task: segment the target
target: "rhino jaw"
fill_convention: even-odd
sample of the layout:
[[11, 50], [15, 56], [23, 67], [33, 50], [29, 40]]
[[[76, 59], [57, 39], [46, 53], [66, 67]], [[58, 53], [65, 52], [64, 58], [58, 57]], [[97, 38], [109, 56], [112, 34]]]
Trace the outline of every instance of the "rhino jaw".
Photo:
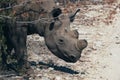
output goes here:
[[63, 60], [70, 63], [74, 63], [78, 61], [81, 56], [81, 52], [80, 51], [76, 53], [75, 54], [80, 54], [78, 56], [74, 55], [74, 53], [73, 51], [73, 54], [69, 55], [68, 56], [69, 53], [63, 51], [63, 52], [56, 49], [50, 49], [50, 50], [54, 55]]
[[[52, 36], [48, 36], [50, 37], [45, 37], [45, 41], [48, 48], [54, 55], [65, 61], [70, 63], [74, 63], [79, 60], [79, 59], [81, 56], [82, 51], [86, 46], [87, 48], [87, 44], [88, 44], [86, 40], [81, 40], [73, 39], [69, 40], [71, 41], [71, 45], [69, 42], [69, 44], [65, 43], [65, 46], [61, 46], [63, 45], [61, 44], [58, 45], [56, 42], [55, 40], [54, 42], [54, 37]], [[61, 42], [65, 42], [64, 37], [63, 39], [64, 41]]]

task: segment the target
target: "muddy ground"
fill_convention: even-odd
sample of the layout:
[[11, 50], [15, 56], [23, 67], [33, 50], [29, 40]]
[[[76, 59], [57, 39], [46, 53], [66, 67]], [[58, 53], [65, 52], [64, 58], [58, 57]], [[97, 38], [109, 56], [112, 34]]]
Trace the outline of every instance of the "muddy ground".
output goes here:
[[[75, 63], [68, 63], [58, 58], [51, 53], [47, 48], [44, 42], [44, 38], [40, 37], [39, 36], [35, 34], [30, 36], [28, 36], [27, 45], [28, 49], [29, 61], [31, 61], [32, 65], [33, 70], [34, 68], [34, 73], [31, 73], [29, 77], [29, 80], [120, 80], [120, 33], [120, 26], [119, 28], [120, 22], [120, 4], [119, 6], [116, 2], [115, 4], [108, 4], [88, 5], [80, 7], [81, 11], [82, 12], [78, 13], [74, 23], [71, 24], [71, 29], [77, 29], [79, 32], [79, 39], [86, 39], [88, 42], [88, 47], [83, 51], [82, 56], [79, 61], [78, 61]], [[15, 75], [11, 73], [7, 73], [3, 75], [0, 75], [0, 80], [25, 80], [20, 76], [15, 76]]]

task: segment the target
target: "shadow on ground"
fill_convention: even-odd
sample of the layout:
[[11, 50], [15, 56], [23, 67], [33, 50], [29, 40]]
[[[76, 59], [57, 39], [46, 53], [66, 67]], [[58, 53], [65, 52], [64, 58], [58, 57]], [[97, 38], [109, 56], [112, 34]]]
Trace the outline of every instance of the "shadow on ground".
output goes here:
[[[71, 74], [79, 74], [79, 72], [73, 70], [64, 66], [59, 66], [55, 65], [52, 63], [53, 64], [49, 63], [47, 63], [40, 61], [37, 65], [36, 62], [32, 61], [30, 62], [31, 66], [42, 65], [48, 67], [50, 67], [57, 71], [63, 72]], [[42, 67], [39, 68], [42, 69]]]

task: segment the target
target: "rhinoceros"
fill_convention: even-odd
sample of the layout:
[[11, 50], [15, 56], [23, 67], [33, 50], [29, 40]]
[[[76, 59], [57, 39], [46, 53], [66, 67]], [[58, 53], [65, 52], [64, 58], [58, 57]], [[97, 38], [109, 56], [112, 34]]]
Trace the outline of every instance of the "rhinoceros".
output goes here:
[[[21, 69], [24, 65], [27, 69], [28, 66], [27, 55], [27, 48], [26, 43], [27, 35], [35, 34], [39, 34], [40, 36], [44, 37], [46, 45], [51, 52], [55, 55], [61, 59], [62, 59], [67, 62], [75, 63], [81, 56], [82, 51], [87, 45], [88, 44], [86, 40], [85, 39], [81, 40], [78, 39], [79, 35], [78, 31], [76, 30], [71, 30], [70, 27], [70, 23], [74, 21], [74, 18], [76, 14], [79, 10], [79, 9], [72, 15], [71, 16], [63, 15], [61, 9], [52, 5], [47, 4], [47, 6], [43, 4], [45, 2], [41, 2], [41, 4], [43, 8], [44, 9], [39, 12], [39, 19], [32, 21], [33, 19], [34, 18], [30, 19], [32, 16], [29, 16], [27, 19], [27, 20], [22, 17], [24, 13], [25, 12], [27, 11], [28, 15], [29, 13], [38, 12], [33, 9], [33, 7], [28, 7], [27, 10], [23, 11], [21, 11], [24, 7], [19, 11], [19, 15], [21, 16], [10, 19], [5, 19], [4, 34], [6, 38], [7, 49], [7, 53], [10, 54], [12, 49], [14, 49], [17, 60], [20, 67]], [[7, 59], [7, 55], [6, 54], [2, 54], [3, 62], [5, 64], [7, 64], [6, 59]], [[49, 6], [53, 6], [51, 8], [47, 10], [48, 5]], [[49, 1], [51, 0], [47, 0], [45, 1]], [[15, 14], [18, 15], [18, 13]], [[45, 8], [46, 10], [44, 10]]]

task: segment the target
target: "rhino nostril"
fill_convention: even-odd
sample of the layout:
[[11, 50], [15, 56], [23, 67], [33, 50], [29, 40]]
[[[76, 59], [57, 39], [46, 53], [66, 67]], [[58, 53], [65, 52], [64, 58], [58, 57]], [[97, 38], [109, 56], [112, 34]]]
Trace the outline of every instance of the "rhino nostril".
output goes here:
[[84, 40], [85, 43], [88, 43], [87, 40]]
[[76, 58], [76, 57], [72, 55], [69, 57], [73, 60], [77, 59]]

